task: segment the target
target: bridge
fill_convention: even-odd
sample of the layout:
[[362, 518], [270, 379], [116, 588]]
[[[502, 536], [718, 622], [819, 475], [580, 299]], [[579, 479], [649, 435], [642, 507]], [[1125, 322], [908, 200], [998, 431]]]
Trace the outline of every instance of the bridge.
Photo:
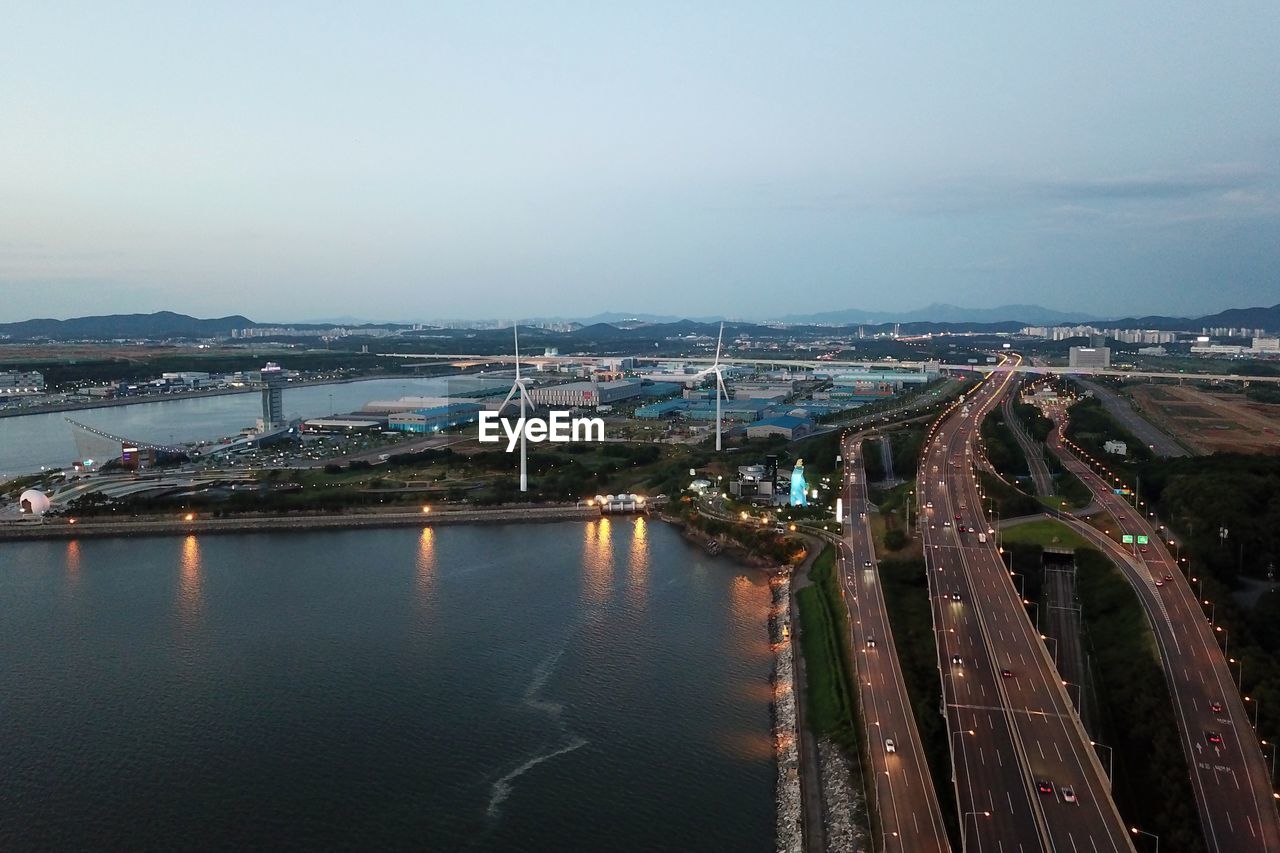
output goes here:
[[99, 467], [100, 463], [122, 458], [125, 447], [136, 448], [140, 450], [154, 451], [158, 456], [184, 454], [187, 448], [135, 440], [113, 434], [66, 417], [65, 421], [73, 427], [72, 432], [80, 460], [87, 467]]
[[[1258, 383], [1280, 384], [1280, 376], [1255, 376], [1239, 374], [1195, 373], [1125, 370], [1121, 369], [1031, 365], [1026, 363], [982, 364], [954, 364], [931, 361], [862, 360], [858, 361], [789, 359], [772, 356], [733, 358], [721, 356], [720, 364], [753, 367], [782, 367], [820, 371], [897, 369], [907, 373], [937, 370], [950, 372], [1001, 373], [1129, 378], [1130, 379]], [[379, 353], [384, 357], [455, 362], [468, 367], [483, 365], [514, 365], [516, 358], [508, 355]], [[519, 358], [520, 363], [528, 365], [571, 363], [589, 363], [616, 359], [620, 356], [539, 356]], [[651, 363], [682, 361], [692, 364], [712, 364], [712, 359], [707, 357], [664, 356], [627, 356], [636, 362]]]

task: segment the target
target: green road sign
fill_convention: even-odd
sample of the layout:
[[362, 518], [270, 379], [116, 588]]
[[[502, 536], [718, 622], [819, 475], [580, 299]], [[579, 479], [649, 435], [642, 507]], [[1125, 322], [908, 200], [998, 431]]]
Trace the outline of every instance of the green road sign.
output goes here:
[[1131, 534], [1122, 534], [1122, 544], [1134, 544], [1134, 536]]
[[1137, 535], [1137, 544], [1143, 545], [1148, 544], [1148, 537], [1145, 535]]

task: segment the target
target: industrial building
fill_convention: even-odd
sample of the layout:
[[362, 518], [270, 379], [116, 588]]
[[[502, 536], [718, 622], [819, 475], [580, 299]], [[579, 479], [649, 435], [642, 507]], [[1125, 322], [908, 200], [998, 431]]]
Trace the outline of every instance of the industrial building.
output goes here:
[[44, 393], [45, 387], [45, 379], [41, 373], [33, 371], [26, 372], [0, 372], [0, 397], [31, 395]]
[[452, 403], [437, 407], [420, 409], [412, 412], [400, 412], [389, 415], [386, 426], [389, 430], [412, 433], [430, 433], [476, 421], [483, 407], [476, 403]]
[[788, 414], [764, 419], [750, 425], [745, 429], [748, 439], [768, 438], [775, 436], [780, 436], [792, 440], [806, 436], [812, 433], [815, 427], [814, 421], [806, 417], [800, 417]]
[[530, 389], [530, 397], [535, 404], [540, 406], [570, 408], [595, 408], [603, 405], [607, 406], [642, 394], [642, 382], [637, 379], [624, 379], [620, 380], [599, 382], [588, 381], [567, 383]]
[[1092, 369], [1106, 368], [1110, 366], [1110, 348], [1103, 346], [1101, 347], [1070, 347], [1069, 352], [1069, 367], [1075, 368]]

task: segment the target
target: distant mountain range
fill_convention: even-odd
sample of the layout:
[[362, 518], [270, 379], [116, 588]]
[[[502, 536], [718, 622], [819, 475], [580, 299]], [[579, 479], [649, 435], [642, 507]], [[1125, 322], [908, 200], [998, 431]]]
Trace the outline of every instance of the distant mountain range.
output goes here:
[[903, 312], [881, 312], [853, 309], [809, 314], [784, 316], [781, 321], [789, 323], [815, 323], [833, 325], [846, 325], [923, 322], [944, 323], [985, 323], [1018, 322], [1028, 325], [1051, 325], [1085, 323], [1098, 320], [1097, 316], [1079, 312], [1063, 312], [1032, 305], [1009, 305], [987, 309], [966, 308], [944, 303], [936, 303], [918, 310]]
[[[1153, 316], [1102, 320], [1082, 313], [1060, 312], [1035, 306], [1013, 305], [990, 309], [969, 309], [940, 304], [915, 311], [899, 313], [851, 310], [787, 316], [776, 322], [799, 327], [841, 327], [866, 326], [868, 332], [881, 331], [899, 322], [904, 333], [916, 334], [933, 331], [1015, 331], [1022, 326], [1091, 323], [1109, 328], [1140, 328], [1191, 332], [1213, 327], [1280, 330], [1280, 305], [1232, 309], [1196, 318]], [[65, 320], [36, 319], [0, 324], [0, 336], [15, 340], [87, 340], [184, 339], [229, 337], [233, 329], [279, 326], [307, 329], [330, 328], [334, 323], [255, 322], [241, 315], [203, 319], [167, 311], [153, 313], [80, 317]], [[645, 329], [649, 334], [659, 330], [668, 334], [704, 334], [721, 320], [715, 317], [683, 318], [662, 315], [609, 312], [573, 321], [578, 324], [570, 334], [580, 338], [590, 334], [599, 337], [626, 336], [627, 331]], [[768, 332], [768, 325], [741, 321], [726, 321], [738, 333]], [[341, 325], [356, 329], [365, 324], [346, 317]], [[375, 324], [381, 327], [408, 328], [408, 324]], [[534, 322], [571, 322], [546, 319]]]

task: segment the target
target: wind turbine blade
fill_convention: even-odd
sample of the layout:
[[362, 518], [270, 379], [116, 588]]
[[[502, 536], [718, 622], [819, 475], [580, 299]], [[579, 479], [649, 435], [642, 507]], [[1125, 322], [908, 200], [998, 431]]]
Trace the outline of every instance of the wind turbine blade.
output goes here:
[[716, 354], [714, 364], [718, 366], [721, 351], [721, 347], [724, 325], [721, 321], [717, 342]]
[[518, 323], [513, 322], [514, 349], [515, 357], [515, 376], [518, 383], [520, 376], [520, 362], [518, 342]]
[[514, 383], [501, 406], [498, 409], [499, 414], [506, 409], [507, 405], [509, 405], [521, 387], [519, 383]]

